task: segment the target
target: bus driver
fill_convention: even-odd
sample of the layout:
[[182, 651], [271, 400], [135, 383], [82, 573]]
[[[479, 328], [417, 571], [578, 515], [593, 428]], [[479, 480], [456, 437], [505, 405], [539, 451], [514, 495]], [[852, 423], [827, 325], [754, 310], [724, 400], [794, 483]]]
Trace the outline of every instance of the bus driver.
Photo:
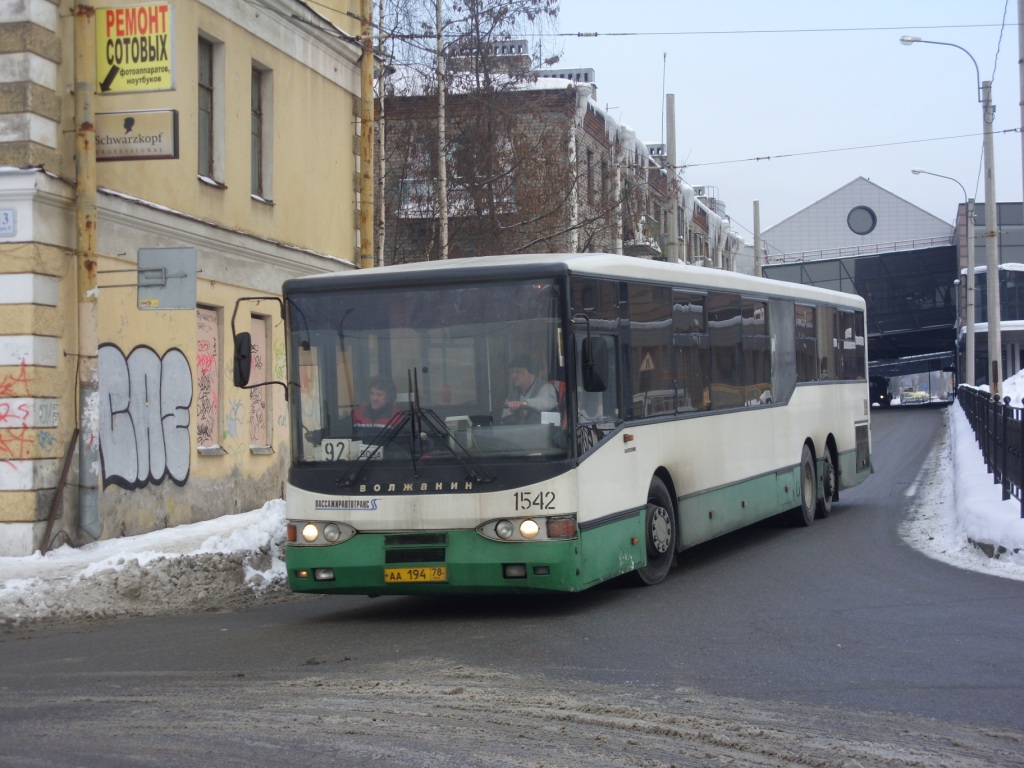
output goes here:
[[521, 355], [510, 362], [509, 368], [512, 385], [509, 391], [502, 417], [503, 421], [514, 414], [518, 416], [521, 408], [528, 408], [538, 412], [556, 410], [558, 399], [554, 386], [549, 382], [538, 377], [538, 367], [535, 360], [529, 355]]
[[395, 402], [396, 398], [396, 389], [390, 378], [382, 376], [376, 376], [371, 379], [369, 385], [369, 399], [367, 403], [356, 406], [352, 412], [352, 423], [356, 433], [371, 434], [387, 425], [399, 410]]

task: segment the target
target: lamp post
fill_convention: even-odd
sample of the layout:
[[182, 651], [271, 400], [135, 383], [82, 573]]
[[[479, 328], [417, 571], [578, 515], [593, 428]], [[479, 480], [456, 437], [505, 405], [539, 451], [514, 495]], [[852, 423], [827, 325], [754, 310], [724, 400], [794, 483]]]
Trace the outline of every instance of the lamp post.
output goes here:
[[967, 249], [966, 304], [966, 341], [964, 379], [972, 387], [976, 386], [975, 367], [975, 254], [974, 231], [974, 199], [969, 197], [963, 185], [956, 178], [920, 169], [912, 169], [912, 174], [916, 175], [925, 174], [952, 181], [958, 185], [963, 192], [965, 200]]
[[902, 36], [899, 41], [905, 45], [920, 43], [940, 45], [956, 48], [964, 52], [975, 66], [978, 91], [978, 101], [982, 104], [983, 115], [985, 184], [985, 204], [986, 270], [989, 379], [990, 390], [995, 396], [1001, 392], [1001, 322], [999, 280], [999, 235], [997, 221], [997, 206], [995, 186], [992, 129], [995, 107], [991, 102], [991, 81], [981, 81], [977, 61], [964, 47], [951, 43], [927, 40], [914, 36]]

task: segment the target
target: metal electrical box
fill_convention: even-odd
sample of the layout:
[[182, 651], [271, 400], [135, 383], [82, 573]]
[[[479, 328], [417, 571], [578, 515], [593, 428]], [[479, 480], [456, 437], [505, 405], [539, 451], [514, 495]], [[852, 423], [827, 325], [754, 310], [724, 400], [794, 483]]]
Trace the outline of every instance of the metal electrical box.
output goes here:
[[138, 250], [138, 309], [143, 310], [196, 310], [197, 257], [195, 248], [147, 248]]

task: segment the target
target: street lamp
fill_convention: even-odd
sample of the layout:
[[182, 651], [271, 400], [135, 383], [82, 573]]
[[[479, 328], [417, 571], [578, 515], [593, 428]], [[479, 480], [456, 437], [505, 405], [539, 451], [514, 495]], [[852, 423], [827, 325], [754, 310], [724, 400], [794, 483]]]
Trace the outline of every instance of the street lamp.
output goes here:
[[997, 206], [995, 186], [992, 130], [995, 108], [991, 101], [991, 81], [981, 81], [977, 61], [964, 47], [951, 43], [927, 40], [914, 36], [902, 36], [899, 41], [905, 45], [920, 43], [940, 45], [956, 48], [964, 52], [971, 60], [975, 67], [978, 87], [978, 101], [982, 104], [983, 112], [985, 184], [986, 274], [987, 300], [989, 381], [992, 394], [999, 395], [1001, 386], [1001, 319], [999, 291], [999, 237], [997, 221]]
[[952, 181], [958, 185], [963, 192], [965, 198], [967, 249], [966, 306], [966, 343], [964, 380], [972, 387], [976, 386], [975, 369], [975, 253], [974, 232], [974, 199], [969, 197], [963, 185], [955, 178], [920, 169], [912, 169], [912, 174], [916, 175], [925, 174]]

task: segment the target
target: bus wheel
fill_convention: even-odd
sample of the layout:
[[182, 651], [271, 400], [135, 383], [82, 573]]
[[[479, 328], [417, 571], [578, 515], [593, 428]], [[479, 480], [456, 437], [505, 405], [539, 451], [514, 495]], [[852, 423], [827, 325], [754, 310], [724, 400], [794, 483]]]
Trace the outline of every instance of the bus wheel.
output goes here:
[[672, 566], [677, 538], [676, 521], [673, 502], [667, 488], [659, 478], [655, 477], [652, 481], [648, 493], [645, 526], [646, 565], [633, 571], [631, 575], [634, 582], [640, 586], [649, 586], [657, 584], [664, 580]]
[[801, 506], [796, 512], [795, 519], [798, 524], [805, 526], [811, 525], [815, 519], [817, 504], [817, 479], [813, 454], [809, 446], [805, 444], [803, 448], [800, 469], [801, 495]]
[[826, 448], [823, 458], [822, 481], [822, 496], [817, 499], [816, 509], [817, 517], [822, 518], [826, 518], [830, 514], [836, 493], [837, 485], [837, 476], [834, 463], [832, 457], [831, 451]]

